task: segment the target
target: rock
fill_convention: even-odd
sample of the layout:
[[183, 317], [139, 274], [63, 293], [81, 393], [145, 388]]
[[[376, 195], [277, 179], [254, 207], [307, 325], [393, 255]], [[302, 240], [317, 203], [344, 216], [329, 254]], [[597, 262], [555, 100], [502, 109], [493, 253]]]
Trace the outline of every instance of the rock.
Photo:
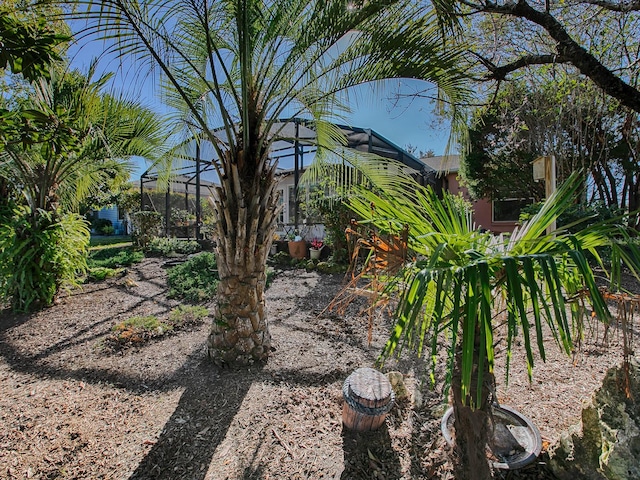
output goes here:
[[640, 399], [640, 363], [632, 358], [630, 368], [630, 387], [631, 398], [627, 398], [622, 387], [624, 376], [623, 367], [613, 368], [608, 371], [601, 387], [583, 407], [580, 424], [574, 426], [564, 433], [558, 443], [550, 449], [550, 466], [560, 480], [580, 478], [591, 480], [627, 480], [640, 479], [640, 403], [636, 403], [635, 399]]
[[403, 401], [409, 397], [408, 391], [405, 384], [403, 374], [398, 371], [393, 371], [386, 374], [392, 387], [394, 391], [396, 400], [399, 401]]

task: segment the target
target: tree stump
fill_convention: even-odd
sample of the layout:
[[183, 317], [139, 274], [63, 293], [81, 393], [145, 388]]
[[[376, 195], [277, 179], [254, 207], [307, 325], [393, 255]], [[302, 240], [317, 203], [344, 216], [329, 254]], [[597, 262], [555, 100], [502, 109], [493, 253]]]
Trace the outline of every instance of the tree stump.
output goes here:
[[374, 430], [380, 427], [384, 421], [389, 410], [394, 406], [394, 393], [391, 385], [387, 377], [381, 373], [371, 368], [360, 368], [353, 372], [346, 380], [343, 385], [343, 394], [345, 402], [343, 408], [342, 417], [344, 425], [349, 429], [362, 432]]

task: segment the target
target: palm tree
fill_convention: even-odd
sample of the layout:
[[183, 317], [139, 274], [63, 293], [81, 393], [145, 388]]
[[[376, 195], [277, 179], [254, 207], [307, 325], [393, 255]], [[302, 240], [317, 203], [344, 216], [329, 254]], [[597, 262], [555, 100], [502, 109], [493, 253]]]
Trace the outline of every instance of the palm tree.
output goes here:
[[[453, 196], [439, 199], [431, 189], [415, 185], [403, 195], [401, 191], [375, 193], [370, 189], [358, 188], [358, 196], [351, 199], [352, 209], [381, 232], [393, 235], [408, 230], [408, 247], [415, 255], [395, 277], [385, 279], [389, 287], [400, 290], [396, 313], [397, 323], [380, 359], [390, 356], [405, 343], [421, 354], [428, 349], [436, 359], [439, 338], [448, 342], [448, 377], [451, 383], [456, 433], [455, 444], [455, 475], [458, 480], [492, 478], [486, 455], [488, 434], [491, 430], [490, 409], [494, 392], [494, 334], [500, 327], [494, 315], [496, 305], [506, 306], [507, 372], [513, 339], [521, 332], [530, 375], [534, 360], [533, 352], [536, 344], [541, 357], [545, 359], [542, 331], [546, 322], [560, 346], [568, 355], [571, 351], [573, 326], [580, 322], [588, 303], [600, 319], [607, 321], [610, 316], [587, 259], [587, 252], [600, 262], [597, 248], [605, 245], [611, 247], [611, 264], [614, 271], [623, 262], [638, 272], [639, 250], [629, 239], [627, 226], [613, 223], [591, 226], [573, 235], [563, 228], [547, 235], [546, 228], [574, 201], [579, 183], [575, 174], [544, 204], [539, 213], [509, 237], [495, 236], [474, 229], [468, 213]], [[572, 324], [565, 311], [569, 306]]]
[[281, 119], [305, 116], [318, 132], [319, 156], [323, 155], [323, 147], [343, 141], [338, 130], [326, 120], [345, 111], [337, 94], [360, 84], [404, 76], [432, 81], [446, 98], [458, 99], [462, 76], [456, 69], [457, 54], [443, 52], [441, 30], [419, 2], [404, 0], [349, 2], [342, 0], [221, 0], [146, 2], [123, 0], [80, 0], [85, 7], [86, 32], [115, 40], [114, 49], [122, 56], [136, 55], [147, 67], [161, 70], [166, 101], [179, 112], [177, 119], [195, 138], [206, 139], [215, 149], [214, 164], [221, 182], [214, 199], [217, 216], [216, 233], [219, 276], [218, 300], [208, 344], [209, 356], [217, 363], [265, 361], [271, 349], [264, 298], [266, 259], [276, 226], [278, 203], [274, 174], [277, 165], [268, 154], [273, 141], [284, 136]]
[[33, 85], [33, 92], [17, 106], [14, 113], [32, 128], [16, 129], [12, 136], [4, 137], [0, 174], [19, 188], [26, 202], [33, 212], [37, 210], [54, 211], [60, 207], [64, 211], [76, 211], [80, 202], [106, 182], [127, 180], [130, 172], [130, 159], [135, 156], [152, 157], [158, 154], [166, 133], [158, 116], [137, 102], [101, 93], [111, 75], [104, 75], [97, 80], [93, 80], [96, 66], [94, 62], [86, 76], [78, 71], [64, 72], [60, 66], [52, 72], [50, 80], [42, 79]]
[[76, 274], [86, 268], [86, 253], [89, 237], [86, 221], [77, 215], [79, 203], [104, 185], [128, 180], [131, 156], [153, 157], [161, 151], [165, 134], [158, 116], [137, 103], [101, 93], [108, 76], [92, 81], [95, 64], [86, 76], [76, 71], [66, 72], [60, 67], [53, 70], [49, 79], [42, 79], [35, 83], [28, 98], [16, 101], [15, 108], [10, 112], [13, 128], [5, 128], [0, 137], [0, 178], [4, 180], [13, 199], [4, 209], [0, 233], [0, 296], [11, 297], [15, 310], [27, 310], [32, 305], [40, 306], [50, 304], [65, 283], [72, 285], [76, 282]]

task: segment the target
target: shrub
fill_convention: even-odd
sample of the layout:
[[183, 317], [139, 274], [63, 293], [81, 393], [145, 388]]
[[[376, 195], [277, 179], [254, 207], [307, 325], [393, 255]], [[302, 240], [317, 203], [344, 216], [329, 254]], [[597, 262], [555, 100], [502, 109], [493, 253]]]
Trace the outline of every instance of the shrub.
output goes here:
[[216, 258], [214, 254], [209, 252], [203, 252], [194, 256], [182, 264], [172, 268], [168, 274], [169, 298], [180, 298], [190, 302], [197, 303], [212, 298], [216, 292], [219, 279], [217, 268]]
[[89, 255], [88, 264], [90, 268], [102, 267], [109, 268], [125, 267], [141, 261], [144, 257], [143, 253], [130, 247], [121, 248], [117, 247], [113, 247], [111, 248], [104, 248], [91, 251]]
[[109, 338], [109, 342], [113, 345], [132, 343], [140, 343], [162, 335], [171, 329], [171, 326], [161, 321], [155, 316], [134, 316], [115, 325], [112, 329], [113, 334]]
[[98, 232], [103, 228], [108, 226], [112, 226], [112, 221], [108, 219], [102, 218], [95, 218], [91, 223], [91, 227], [94, 231]]
[[194, 240], [179, 240], [176, 238], [157, 237], [150, 240], [146, 248], [146, 252], [150, 255], [159, 256], [169, 256], [173, 254], [191, 254], [199, 252], [201, 249], [200, 244]]
[[16, 208], [0, 222], [0, 301], [10, 301], [14, 310], [23, 311], [51, 305], [61, 289], [68, 288], [78, 285], [78, 275], [87, 272], [87, 253], [90, 235], [88, 222], [76, 214], [61, 215], [57, 213], [40, 210], [33, 212], [24, 205]]
[[115, 232], [115, 228], [112, 226], [105, 226], [100, 228], [98, 233], [102, 234], [100, 235], [108, 236], [113, 235]]
[[132, 235], [132, 239], [135, 244], [145, 249], [154, 236], [155, 237], [161, 235], [164, 222], [161, 214], [151, 211], [140, 211], [132, 214], [132, 226], [134, 231]]

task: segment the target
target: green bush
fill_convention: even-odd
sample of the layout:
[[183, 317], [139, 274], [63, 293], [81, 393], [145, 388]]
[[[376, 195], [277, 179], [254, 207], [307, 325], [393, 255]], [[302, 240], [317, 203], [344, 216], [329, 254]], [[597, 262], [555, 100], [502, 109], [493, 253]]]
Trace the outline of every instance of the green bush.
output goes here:
[[112, 221], [108, 219], [100, 218], [95, 218], [91, 223], [91, 228], [96, 231], [106, 226], [112, 226]]
[[161, 235], [164, 224], [162, 215], [153, 211], [140, 211], [132, 214], [132, 226], [134, 231], [132, 235], [133, 242], [139, 247], [146, 248], [149, 243], [153, 238]]
[[172, 268], [168, 274], [169, 298], [180, 298], [190, 302], [197, 303], [210, 299], [215, 295], [219, 279], [217, 268], [216, 258], [214, 254], [209, 252], [203, 252], [194, 256], [182, 264]]
[[115, 232], [115, 228], [112, 226], [105, 226], [100, 228], [99, 232], [101, 235], [108, 236], [113, 235]]
[[33, 212], [27, 207], [21, 205], [4, 217], [0, 223], [0, 303], [7, 300], [15, 311], [25, 311], [51, 305], [61, 289], [70, 288], [78, 284], [78, 277], [87, 271], [87, 253], [90, 235], [88, 222], [76, 214], [61, 215], [57, 213], [40, 210]]
[[91, 268], [103, 267], [108, 268], [114, 268], [130, 266], [135, 263], [139, 263], [144, 257], [143, 253], [130, 247], [113, 247], [111, 248], [104, 248], [90, 251], [88, 261], [88, 266]]
[[198, 323], [206, 318], [209, 314], [208, 309], [202, 306], [186, 305], [180, 305], [171, 311], [169, 317], [169, 322], [175, 329], [186, 325]]
[[149, 255], [156, 256], [170, 256], [173, 254], [191, 254], [199, 252], [201, 249], [200, 244], [194, 240], [180, 240], [176, 238], [157, 237], [150, 240], [145, 250]]

